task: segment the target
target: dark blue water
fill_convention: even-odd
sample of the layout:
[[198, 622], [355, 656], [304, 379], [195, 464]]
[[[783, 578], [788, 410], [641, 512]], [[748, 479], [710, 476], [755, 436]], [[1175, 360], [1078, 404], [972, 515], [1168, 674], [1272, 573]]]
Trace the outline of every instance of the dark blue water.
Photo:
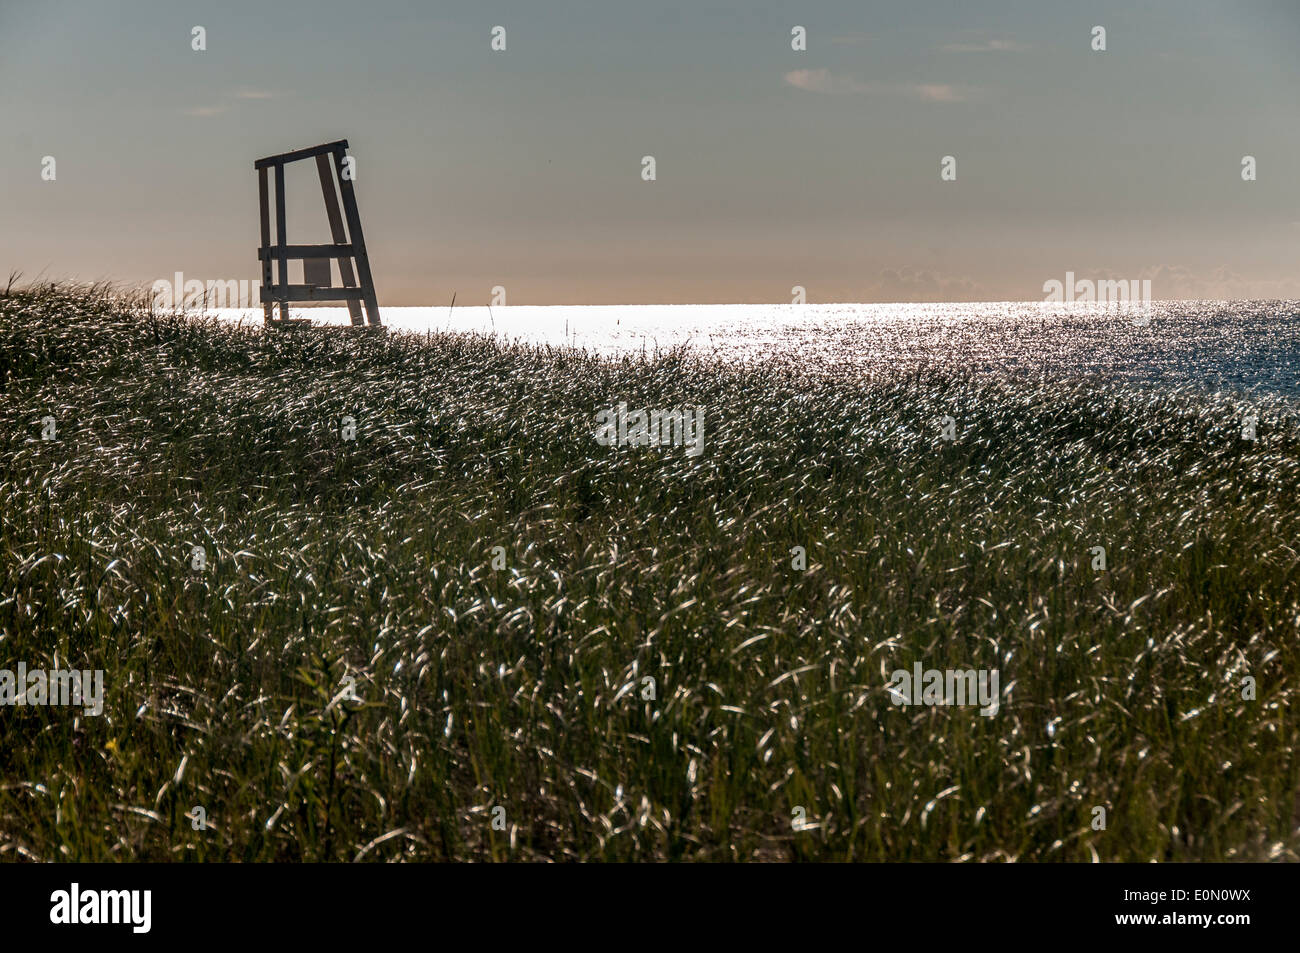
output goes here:
[[827, 360], [870, 368], [944, 367], [971, 371], [1096, 377], [1152, 386], [1186, 386], [1201, 390], [1300, 397], [1300, 301], [1241, 301], [1237, 302], [1152, 302], [1148, 314], [1030, 303], [827, 306], [821, 326], [790, 327], [790, 344], [804, 361]]

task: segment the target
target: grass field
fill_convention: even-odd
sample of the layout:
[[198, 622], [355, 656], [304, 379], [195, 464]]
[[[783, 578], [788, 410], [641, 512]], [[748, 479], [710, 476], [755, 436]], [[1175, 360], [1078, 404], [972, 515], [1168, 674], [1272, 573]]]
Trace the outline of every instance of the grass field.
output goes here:
[[[853, 376], [777, 355], [760, 367], [718, 366], [680, 354], [615, 362], [464, 337], [373, 336], [326, 330], [269, 333], [148, 314], [105, 289], [45, 285], [0, 297], [0, 667], [103, 669], [104, 714], [67, 707], [0, 707], [0, 858], [54, 860], [1148, 860], [1297, 859], [1300, 623], [1300, 423], [1294, 403], [1256, 399], [1257, 440], [1243, 439], [1241, 399], [1082, 381], [974, 375], [955, 365], [926, 374]], [[632, 407], [703, 406], [705, 452], [597, 445], [594, 415], [622, 400]], [[913, 666], [999, 671], [1000, 710], [891, 704], [889, 673]], [[955, 440], [942, 440], [941, 417], [952, 416]], [[204, 807], [206, 830], [186, 815]]]

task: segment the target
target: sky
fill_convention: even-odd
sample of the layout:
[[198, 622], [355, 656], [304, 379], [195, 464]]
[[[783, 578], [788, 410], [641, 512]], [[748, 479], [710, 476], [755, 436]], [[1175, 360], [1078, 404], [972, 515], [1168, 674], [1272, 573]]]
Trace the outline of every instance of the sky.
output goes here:
[[[1153, 298], [1300, 298], [1300, 3], [1295, 0], [1058, 0], [900, 0], [896, 2], [647, 2], [243, 0], [0, 0], [0, 273], [148, 285], [179, 273], [202, 280], [259, 279], [256, 158], [346, 137], [356, 164], [356, 192], [380, 305], [487, 304], [500, 286], [507, 304], [788, 303], [799, 285], [810, 302], [1041, 300], [1050, 279], [1150, 280]], [[313, 163], [289, 167], [289, 241], [299, 244], [330, 240]], [[807, 50], [791, 49], [794, 27], [806, 28]], [[1255, 157], [1256, 179], [1243, 181], [1243, 156]], [[955, 158], [956, 179], [940, 178], [944, 156]], [[505, 51], [490, 48], [495, 26], [505, 28]], [[194, 26], [205, 28], [206, 50], [192, 49]], [[1094, 50], [1094, 26], [1105, 27], [1106, 50]], [[654, 180], [643, 178], [643, 156], [655, 157]]]

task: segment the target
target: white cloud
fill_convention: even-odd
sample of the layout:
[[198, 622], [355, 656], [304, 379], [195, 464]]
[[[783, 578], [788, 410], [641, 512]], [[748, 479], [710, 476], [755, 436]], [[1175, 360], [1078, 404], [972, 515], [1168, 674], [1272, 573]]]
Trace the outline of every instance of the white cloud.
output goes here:
[[803, 69], [787, 72], [784, 77], [786, 83], [806, 91], [827, 94], [860, 93], [872, 91], [871, 86], [856, 80], [851, 77], [835, 76], [827, 69]]
[[926, 101], [937, 102], [962, 102], [966, 97], [960, 90], [953, 86], [945, 84], [925, 84], [912, 87], [915, 94]]
[[832, 74], [830, 70], [822, 68], [794, 70], [784, 74], [784, 82], [804, 91], [830, 95], [849, 94], [879, 94], [905, 96], [929, 102], [952, 103], [965, 101], [973, 96], [975, 90], [946, 84], [890, 84], [862, 81], [852, 76]]
[[989, 38], [987, 39], [950, 43], [940, 48], [947, 52], [1021, 52], [1029, 48], [1007, 38]]

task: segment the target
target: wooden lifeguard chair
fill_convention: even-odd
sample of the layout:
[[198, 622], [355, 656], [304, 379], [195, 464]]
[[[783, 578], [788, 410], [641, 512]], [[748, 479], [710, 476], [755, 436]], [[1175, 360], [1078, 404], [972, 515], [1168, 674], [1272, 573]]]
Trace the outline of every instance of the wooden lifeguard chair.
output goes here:
[[[289, 302], [346, 301], [353, 326], [363, 326], [362, 305], [370, 328], [382, 327], [352, 182], [344, 173], [347, 139], [256, 160], [254, 164], [259, 176], [261, 243], [258, 256], [262, 263], [262, 295], [265, 322], [269, 327], [311, 322], [305, 319], [289, 320]], [[334, 245], [291, 245], [287, 243], [285, 184], [285, 164], [315, 158]], [[276, 244], [271, 244], [268, 172], [274, 169]], [[288, 284], [289, 260], [303, 260], [303, 284]], [[337, 260], [343, 287], [332, 287], [330, 260]], [[274, 304], [280, 304], [280, 321], [273, 319]], [[279, 265], [273, 275], [273, 262]]]

